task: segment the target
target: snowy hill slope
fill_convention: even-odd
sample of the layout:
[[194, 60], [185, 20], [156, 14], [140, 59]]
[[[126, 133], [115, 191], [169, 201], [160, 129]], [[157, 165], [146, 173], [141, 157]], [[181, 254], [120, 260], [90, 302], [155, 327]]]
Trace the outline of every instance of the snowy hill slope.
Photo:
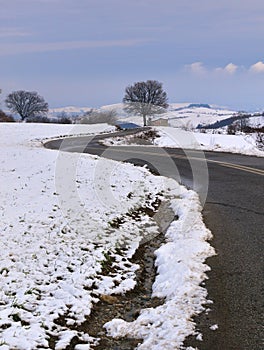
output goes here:
[[[225, 108], [213, 105], [188, 103], [171, 103], [167, 111], [163, 114], [151, 118], [154, 120], [160, 118], [168, 119], [170, 126], [187, 129], [197, 128], [198, 124], [203, 126], [210, 125], [219, 122], [237, 115], [237, 111], [235, 111]], [[134, 115], [128, 115], [124, 109], [124, 103], [117, 103], [100, 107], [99, 110], [104, 111], [108, 111], [112, 110], [116, 111], [117, 117], [118, 119], [132, 122], [141, 125], [143, 121], [141, 116]], [[74, 116], [72, 117], [81, 116], [93, 109], [90, 107], [76, 107], [71, 106], [67, 107], [50, 109], [49, 116], [56, 117], [62, 113], [68, 116]], [[260, 126], [264, 125], [264, 118], [262, 115], [250, 118], [249, 124], [252, 126]]]
[[168, 112], [164, 114], [164, 117], [168, 118], [171, 126], [176, 127], [182, 127], [195, 128], [199, 125], [207, 125], [233, 116], [237, 112], [229, 110], [211, 106], [208, 105], [208, 107], [201, 105], [190, 104], [186, 106], [181, 108], [169, 108]]
[[[216, 122], [216, 121], [225, 119], [234, 115], [236, 112], [230, 110], [204, 104], [178, 103], [174, 103], [169, 105], [168, 111], [166, 113], [158, 115], [152, 118], [154, 120], [160, 118], [164, 118], [169, 120], [169, 124], [174, 127], [191, 127], [196, 128], [200, 124], [207, 125]], [[101, 107], [102, 110], [109, 110], [113, 109], [116, 110], [119, 119], [125, 119], [138, 124], [142, 124], [142, 117], [138, 116], [132, 116], [127, 114], [123, 109], [124, 104], [120, 103]]]
[[255, 116], [251, 118], [250, 118], [249, 122], [250, 126], [255, 127], [263, 127], [264, 125], [264, 115], [258, 115], [260, 116]]

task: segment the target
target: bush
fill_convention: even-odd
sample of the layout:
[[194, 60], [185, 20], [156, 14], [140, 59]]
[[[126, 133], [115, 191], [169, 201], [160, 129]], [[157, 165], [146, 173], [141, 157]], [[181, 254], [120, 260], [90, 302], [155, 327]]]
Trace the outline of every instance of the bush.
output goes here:
[[68, 117], [64, 117], [56, 119], [49, 118], [45, 116], [35, 116], [37, 117], [26, 118], [26, 122], [29, 123], [45, 123], [62, 124], [72, 124], [72, 120], [69, 118]]
[[93, 111], [89, 113], [84, 115], [82, 119], [80, 121], [81, 124], [92, 124], [107, 123], [111, 125], [114, 125], [117, 119], [116, 111], [112, 110], [108, 111]]
[[227, 128], [227, 134], [230, 135], [237, 135], [235, 134], [239, 131], [239, 127], [237, 123], [232, 123], [234, 124], [229, 124]]
[[29, 123], [50, 123], [52, 122], [51, 119], [45, 116], [33, 116], [29, 118], [26, 118], [26, 122]]
[[72, 124], [72, 119], [68, 117], [62, 117], [60, 118], [59, 118], [55, 121], [51, 121], [58, 124]]
[[264, 132], [257, 132], [256, 143], [257, 147], [262, 150], [264, 150]]
[[72, 118], [68, 116], [67, 115], [65, 111], [63, 111], [63, 113], [62, 111], [59, 115], [58, 114], [56, 119], [52, 120], [53, 123], [62, 124], [72, 124], [73, 122]]
[[0, 122], [15, 122], [15, 119], [12, 117], [14, 116], [8, 115], [4, 112], [1, 110], [0, 111]]

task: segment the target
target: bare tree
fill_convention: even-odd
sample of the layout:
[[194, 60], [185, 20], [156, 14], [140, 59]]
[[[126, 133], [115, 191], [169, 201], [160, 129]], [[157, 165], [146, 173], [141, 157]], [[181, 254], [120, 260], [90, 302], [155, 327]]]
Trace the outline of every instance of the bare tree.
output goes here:
[[143, 119], [144, 126], [148, 125], [147, 124], [147, 116], [163, 113], [168, 106], [168, 101], [166, 92], [162, 89], [162, 83], [155, 80], [149, 80], [145, 82], [137, 82], [133, 85], [129, 86], [125, 89], [125, 95], [123, 99], [125, 105], [124, 109], [129, 113], [134, 113], [140, 115], [142, 115]]
[[39, 96], [37, 92], [32, 92], [21, 90], [15, 91], [9, 94], [5, 100], [6, 106], [14, 113], [18, 113], [23, 121], [27, 118], [37, 117], [47, 113], [49, 108], [48, 109], [48, 104], [43, 97]]

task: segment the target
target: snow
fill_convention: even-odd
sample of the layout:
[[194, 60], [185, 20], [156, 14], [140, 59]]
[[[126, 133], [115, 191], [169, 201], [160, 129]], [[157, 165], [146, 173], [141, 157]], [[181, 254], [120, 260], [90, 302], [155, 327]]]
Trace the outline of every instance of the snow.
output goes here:
[[[122, 320], [113, 320], [105, 326], [114, 337], [120, 335], [139, 336], [145, 339], [139, 349], [177, 349], [188, 335], [195, 332], [195, 325], [191, 318], [204, 309], [207, 291], [199, 285], [206, 277], [207, 266], [203, 261], [215, 252], [207, 241], [211, 235], [202, 222], [201, 209], [197, 194], [184, 188], [173, 180], [152, 175], [146, 169], [89, 155], [48, 150], [41, 145], [45, 139], [65, 135], [92, 134], [111, 130], [108, 125], [65, 125], [13, 123], [8, 124], [0, 123], [1, 168], [0, 175], [1, 211], [0, 230], [1, 234], [0, 295], [0, 350], [14, 350], [49, 349], [48, 339], [51, 335], [57, 339], [55, 349], [65, 349], [76, 335], [82, 344], [77, 345], [76, 349], [88, 349], [97, 340], [78, 330], [78, 325], [82, 324], [101, 295], [105, 294], [124, 293], [135, 286], [135, 271], [139, 267], [129, 261], [143, 237], [154, 237], [158, 232], [156, 220], [142, 213], [140, 222], [125, 216], [130, 211], [150, 204], [157, 198], [168, 201], [179, 219], [172, 222], [166, 234], [167, 242], [156, 251], [157, 277], [153, 286], [153, 296], [163, 296], [166, 302], [157, 308], [143, 309], [135, 321], [128, 324]], [[115, 274], [106, 277], [100, 273], [107, 254], [113, 254], [117, 268]], [[126, 217], [125, 223], [114, 229], [110, 224], [115, 218]], [[56, 319], [62, 316], [66, 319], [63, 326], [56, 323]], [[129, 248], [120, 252], [115, 249], [125, 245]]]
[[264, 156], [264, 152], [256, 148], [254, 136], [246, 135], [228, 135], [208, 133], [193, 132], [181, 130], [176, 128], [168, 127], [156, 127], [155, 129], [159, 131], [160, 137], [155, 138], [155, 145], [162, 147], [180, 147], [184, 149], [197, 149], [210, 151], [214, 151], [236, 153], [247, 155], [251, 155], [263, 157]]
[[[210, 105], [211, 106], [205, 107], [205, 105], [198, 106], [200, 104], [194, 105], [191, 103], [170, 103], [166, 113], [158, 115], [151, 119], [164, 118], [169, 120], [170, 126], [184, 128], [196, 128], [200, 124], [204, 125], [213, 123], [233, 116], [236, 112], [228, 109]], [[126, 122], [130, 121], [139, 125], [143, 125], [143, 120], [141, 116], [135, 115], [129, 115], [124, 109], [124, 103], [117, 103], [103, 106], [98, 109], [100, 111], [108, 111], [113, 110], [116, 112], [118, 120], [126, 121]], [[70, 106], [66, 107], [50, 109], [49, 115], [55, 117], [63, 112], [67, 115], [72, 116], [82, 115], [87, 112], [91, 111], [92, 107], [79, 107]]]
[[165, 113], [160, 117], [164, 118], [168, 118], [170, 127], [173, 127], [191, 129], [197, 128], [198, 125], [205, 125], [212, 124], [217, 121], [223, 120], [233, 116], [235, 113], [235, 111], [230, 110], [212, 106], [208, 106], [211, 108], [201, 107], [188, 107], [193, 104], [184, 105], [180, 107], [172, 103], [169, 108], [167, 113]]
[[[264, 152], [256, 147], [256, 134], [242, 135], [244, 134], [236, 135], [228, 135], [209, 133], [211, 132], [206, 133], [186, 131], [178, 128], [166, 127], [155, 127], [154, 129], [158, 131], [158, 135], [154, 140], [154, 145], [161, 147], [188, 149], [199, 150], [204, 151], [225, 152], [256, 156], [260, 157], [264, 157]], [[129, 146], [133, 145], [133, 135], [109, 138], [102, 141], [103, 144], [107, 146]]]
[[201, 333], [199, 333], [196, 337], [197, 340], [202, 341], [203, 341], [203, 337]]
[[196, 194], [191, 191], [187, 191], [181, 187], [175, 186], [175, 182], [171, 180], [171, 190], [175, 196], [180, 195], [182, 199], [180, 202], [176, 199], [171, 201], [171, 205], [176, 215], [179, 215], [179, 220], [173, 222], [169, 228], [166, 235], [168, 242], [156, 251], [156, 263], [158, 270], [158, 275], [153, 286], [153, 296], [167, 299], [164, 304], [155, 308], [151, 308], [142, 310], [138, 318], [133, 322], [126, 322], [120, 319], [115, 319], [107, 323], [105, 326], [110, 336], [119, 337], [129, 336], [144, 340], [143, 344], [138, 346], [138, 350], [146, 350], [151, 349], [155, 350], [164, 349], [170, 350], [179, 349], [187, 335], [193, 333], [195, 329], [194, 324], [191, 320], [194, 315], [199, 313], [204, 310], [202, 304], [206, 304], [206, 290], [198, 285], [206, 278], [205, 272], [210, 268], [205, 268], [204, 262], [206, 258], [214, 253], [212, 247], [206, 242], [211, 236], [210, 232], [204, 226], [200, 212], [201, 208]]
[[210, 326], [210, 330], [214, 331], [218, 329], [219, 328], [217, 324]]
[[[165, 113], [157, 115], [151, 118], [153, 120], [161, 118], [169, 119], [169, 126], [180, 128], [187, 130], [193, 130], [199, 125], [208, 125], [234, 116], [238, 114], [238, 112], [227, 108], [214, 105], [200, 104], [194, 104], [190, 102], [183, 103], [170, 103], [168, 109]], [[114, 110], [117, 114], [118, 120], [129, 121], [139, 125], [143, 125], [143, 117], [136, 115], [129, 115], [124, 109], [124, 103], [117, 103], [103, 106], [98, 109], [100, 111], [107, 111]], [[64, 112], [66, 115], [71, 116], [83, 115], [87, 112], [91, 111], [92, 107], [80, 107], [69, 106], [65, 107], [50, 109], [49, 114], [52, 117], [56, 117]], [[262, 112], [258, 112], [248, 119], [248, 124], [253, 127], [259, 127], [264, 125], [264, 116], [261, 115]]]
[[261, 116], [256, 116], [249, 118], [248, 122], [250, 126], [255, 127], [263, 127], [264, 125], [264, 117], [263, 115]]
[[[192, 129], [197, 127], [199, 124], [204, 125], [210, 124], [233, 116], [236, 112], [228, 109], [222, 108], [216, 106], [202, 107], [203, 105], [199, 106], [199, 104], [192, 106], [192, 103], [170, 103], [168, 109], [168, 111], [151, 118], [154, 120], [160, 118], [164, 118], [169, 120], [169, 125], [173, 127]], [[127, 114], [124, 110], [124, 104], [121, 103], [117, 104], [109, 105], [99, 108], [102, 110], [115, 110], [117, 114], [119, 120], [129, 121], [135, 123], [139, 125], [143, 125], [143, 118], [140, 116]]]

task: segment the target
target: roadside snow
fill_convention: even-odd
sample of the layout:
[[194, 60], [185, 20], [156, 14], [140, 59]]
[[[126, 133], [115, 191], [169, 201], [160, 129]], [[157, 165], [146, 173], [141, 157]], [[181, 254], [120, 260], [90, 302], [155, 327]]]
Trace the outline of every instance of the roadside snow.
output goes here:
[[158, 271], [158, 275], [153, 286], [153, 296], [165, 298], [165, 303], [157, 308], [150, 308], [142, 310], [138, 318], [133, 322], [126, 322], [120, 319], [115, 319], [107, 323], [105, 326], [109, 334], [114, 337], [122, 337], [129, 336], [144, 340], [143, 344], [137, 347], [141, 350], [158, 350], [162, 349], [171, 350], [179, 349], [187, 335], [195, 332], [195, 324], [191, 321], [193, 316], [204, 310], [202, 305], [206, 303], [206, 290], [198, 285], [206, 278], [205, 272], [210, 268], [205, 268], [204, 262], [207, 257], [213, 254], [213, 250], [206, 240], [210, 239], [210, 233], [204, 226], [200, 212], [201, 210], [197, 195], [193, 191], [188, 191], [178, 186], [171, 179], [171, 192], [175, 197], [180, 196], [182, 200], [176, 199], [171, 200], [171, 205], [175, 213], [180, 218], [173, 222], [169, 228], [166, 235], [168, 243], [160, 247], [156, 252], [156, 264]]
[[[44, 139], [67, 134], [99, 133], [108, 130], [108, 125], [82, 126], [39, 124], [13, 123], [7, 124], [0, 123], [1, 168], [0, 175], [1, 210], [0, 214], [1, 250], [0, 275], [0, 350], [19, 350], [50, 349], [49, 338], [53, 338], [57, 350], [66, 348], [76, 335], [82, 344], [77, 345], [76, 349], [87, 349], [98, 340], [78, 331], [78, 327], [90, 313], [93, 305], [102, 294], [124, 293], [135, 286], [135, 272], [138, 266], [129, 262], [144, 235], [155, 237], [158, 232], [156, 221], [145, 214], [141, 214], [141, 222], [125, 216], [130, 211], [151, 204], [156, 198], [170, 200], [172, 208], [179, 219], [173, 222], [167, 232], [167, 243], [156, 251], [158, 275], [153, 286], [153, 296], [165, 297], [165, 303], [160, 307], [142, 310], [140, 315], [132, 324], [115, 319], [106, 325], [108, 332], [114, 336], [123, 335], [136, 336], [145, 339], [139, 349], [176, 349], [180, 347], [185, 337], [196, 331], [191, 318], [202, 310], [206, 300], [206, 290], [199, 285], [205, 279], [208, 268], [204, 263], [205, 259], [214, 253], [207, 241], [210, 237], [210, 233], [203, 224], [197, 194], [182, 187], [173, 180], [152, 175], [145, 169], [85, 154], [67, 153], [44, 149], [41, 144]], [[107, 254], [114, 255], [117, 268], [115, 275], [105, 276], [100, 273]], [[117, 228], [112, 225], [115, 218], [126, 217], [125, 222]], [[63, 326], [55, 322], [60, 316], [65, 320]], [[130, 249], [121, 251], [116, 249], [125, 245]]]
[[255, 139], [249, 136], [239, 135], [208, 134], [203, 133], [186, 131], [175, 128], [169, 127], [155, 127], [159, 131], [160, 137], [155, 139], [155, 145], [162, 147], [179, 147], [189, 149], [197, 149], [211, 151], [227, 152], [234, 153], [238, 153], [246, 155], [251, 155], [263, 157], [264, 156], [264, 152], [258, 149], [255, 145]]
[[[254, 135], [228, 135], [207, 133], [193, 132], [171, 127], [155, 127], [155, 130], [158, 132], [159, 136], [155, 138], [153, 142], [155, 146], [172, 148], [191, 149], [205, 151], [226, 152], [264, 157], [264, 152], [256, 147], [256, 140]], [[133, 145], [134, 135], [128, 135], [128, 136], [109, 138], [102, 141], [103, 144], [107, 146], [129, 146]]]

